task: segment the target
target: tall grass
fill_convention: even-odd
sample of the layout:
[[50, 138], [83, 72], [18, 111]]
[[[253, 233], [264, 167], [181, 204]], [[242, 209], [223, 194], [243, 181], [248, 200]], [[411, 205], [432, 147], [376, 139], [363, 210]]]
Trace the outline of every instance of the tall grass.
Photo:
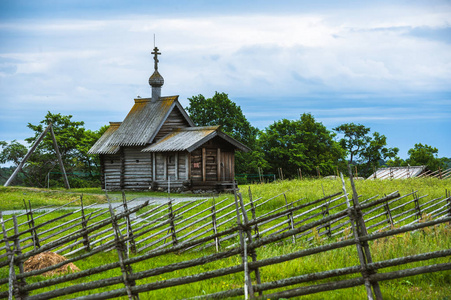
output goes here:
[[[451, 230], [448, 224], [370, 242], [370, 247], [374, 262], [398, 257], [451, 248]], [[358, 265], [359, 263], [355, 245], [323, 253], [316, 254], [287, 262], [261, 268], [262, 282], [267, 282], [304, 274]], [[384, 299], [451, 299], [451, 271], [420, 275], [380, 283]], [[342, 190], [342, 184], [340, 180], [321, 179], [323, 180], [289, 180], [271, 183], [239, 186], [245, 201], [249, 201], [248, 188], [252, 191], [253, 200], [259, 197], [267, 199], [285, 191], [289, 202], [304, 198], [300, 203], [305, 203]], [[356, 189], [362, 200], [377, 195], [381, 196], [398, 190], [402, 196], [414, 190], [418, 190], [419, 195], [429, 195], [428, 199], [437, 198], [445, 195], [445, 190], [451, 190], [451, 180], [425, 179], [356, 181]], [[240, 273], [172, 288], [168, 288], [140, 294], [140, 299], [177, 299], [243, 287], [243, 274]], [[0, 209], [18, 206], [22, 208], [22, 197], [31, 200], [33, 207], [60, 199], [64, 203], [80, 195], [60, 192], [52, 192], [48, 193], [28, 191], [23, 196], [24, 190], [14, 188], [0, 189], [0, 197], [10, 197], [10, 203], [0, 202]], [[136, 282], [141, 284], [160, 281], [240, 264], [242, 260], [238, 255], [220, 261], [182, 270], [167, 273]], [[133, 265], [134, 272], [156, 268], [173, 263], [192, 259], [213, 253], [214, 249], [210, 248], [206, 250], [170, 254]], [[294, 244], [286, 241], [265, 246], [257, 250], [258, 260], [302, 250], [328, 241], [317, 239], [312, 244], [299, 240]], [[353, 288], [333, 291], [302, 297], [302, 299], [366, 299], [366, 294], [363, 286]], [[84, 270], [117, 260], [117, 254], [113, 251], [101, 253], [75, 263], [80, 269]], [[285, 198], [281, 195], [260, 208], [259, 214], [271, 211], [285, 204]], [[89, 281], [120, 275], [120, 270], [116, 269], [103, 273], [90, 276]], [[447, 257], [425, 262], [419, 262], [405, 265], [409, 268], [435, 263], [451, 262], [451, 258]], [[42, 222], [61, 215], [61, 212], [55, 212], [43, 218]], [[45, 280], [41, 275], [27, 279], [28, 283]], [[8, 268], [1, 268], [0, 277], [4, 278], [8, 276]], [[206, 208], [209, 203], [190, 212], [193, 214]], [[387, 272], [397, 270], [401, 267], [383, 269], [378, 272]], [[73, 298], [87, 293], [70, 294], [65, 298]], [[347, 193], [353, 193], [348, 180], [346, 184]], [[68, 220], [63, 218], [51, 226], [57, 226]], [[102, 192], [94, 193], [93, 198], [103, 196]], [[219, 195], [220, 199], [234, 197], [229, 195]], [[51, 287], [39, 290], [34, 293], [52, 290]], [[352, 278], [359, 275], [351, 275], [340, 279]], [[71, 284], [61, 284], [57, 287], [69, 286]], [[0, 291], [5, 290], [6, 286], [1, 286]], [[107, 291], [106, 288], [95, 292]], [[83, 282], [78, 280], [72, 284]], [[314, 284], [326, 282], [321, 281]]]

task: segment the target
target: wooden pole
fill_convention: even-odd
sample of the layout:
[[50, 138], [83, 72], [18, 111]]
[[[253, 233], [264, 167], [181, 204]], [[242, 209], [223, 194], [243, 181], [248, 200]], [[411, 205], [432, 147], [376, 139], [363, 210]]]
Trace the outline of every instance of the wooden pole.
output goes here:
[[109, 197], [107, 197], [111, 217], [111, 221], [115, 234], [116, 249], [118, 256], [122, 274], [123, 282], [126, 288], [127, 292], [128, 298], [132, 300], [139, 300], [139, 295], [132, 293], [131, 288], [136, 285], [135, 281], [129, 278], [132, 274], [132, 269], [130, 264], [125, 264], [123, 259], [129, 259], [125, 251], [123, 238], [119, 227], [117, 223], [117, 218], [113, 210]]
[[[16, 215], [13, 215], [14, 231], [15, 236], [14, 239], [15, 254], [19, 256], [22, 254], [19, 236], [18, 224]], [[19, 287], [22, 287], [26, 285], [26, 282], [24, 277], [22, 277], [20, 281], [20, 282], [17, 283], [17, 289], [15, 289], [15, 298], [18, 300], [22, 299], [26, 299], [28, 295], [28, 292], [22, 292], [21, 294]], [[24, 269], [22, 260], [19, 257], [18, 261], [15, 262], [16, 266], [18, 266], [19, 270], [19, 274], [20, 274], [24, 273]]]
[[[218, 232], [217, 228], [216, 215], [215, 199], [213, 198], [212, 202], [212, 206], [211, 210], [212, 214], [212, 223], [213, 233], [215, 236]], [[217, 236], [215, 239], [216, 252], [219, 252], [220, 242], [219, 244], [219, 239]]]
[[[257, 217], [255, 207], [251, 190], [250, 185], [248, 190], [249, 194], [249, 198], [251, 209], [252, 216], [252, 220], [255, 221]], [[254, 226], [254, 232], [257, 239], [259, 239], [259, 231], [258, 224], [257, 222]]]
[[35, 250], [38, 248], [40, 248], [40, 244], [38, 235], [36, 230], [33, 216], [33, 212], [31, 208], [31, 202], [29, 199], [29, 206], [28, 204], [29, 210], [27, 213], [27, 216], [29, 228], [31, 230], [30, 233], [33, 240], [33, 245]]
[[23, 159], [19, 164], [13, 173], [4, 185], [5, 187], [10, 185], [22, 168], [28, 159], [37, 147], [42, 140], [45, 135], [51, 127], [50, 123], [46, 128], [39, 136], [36, 140]]
[[168, 217], [170, 226], [170, 230], [172, 238], [173, 246], [176, 246], [178, 242], [177, 239], [175, 226], [174, 221], [174, 215], [172, 206], [172, 202], [170, 199], [168, 202], [168, 210], [169, 212]]
[[70, 187], [66, 172], [64, 166], [59, 150], [55, 135], [53, 129], [52, 123], [49, 124], [50, 128], [50, 131], [53, 142], [53, 144], [57, 157], [61, 172], [62, 172], [63, 176], [63, 180], [65, 184], [66, 189], [70, 189]]
[[[243, 234], [242, 224], [240, 216], [240, 210], [239, 208], [237, 192], [236, 183], [233, 184], [234, 190], [235, 206], [236, 212], [237, 224], [239, 227], [239, 231], [240, 247], [242, 250], [242, 259], [244, 268], [245, 284], [244, 289], [245, 299], [247, 300], [249, 296], [250, 298], [254, 298], [253, 290], [251, 281], [250, 274], [248, 271], [247, 248], [246, 242], [244, 237]], [[245, 214], [245, 211], [243, 211], [243, 214]]]
[[[353, 191], [353, 195], [352, 198], [354, 207], [356, 212], [356, 217], [357, 230], [358, 238], [363, 236], [367, 236], [368, 234], [365, 223], [362, 213], [358, 198], [358, 196], [352, 175], [350, 165], [348, 165], [348, 170], [350, 177], [351, 186]], [[365, 264], [373, 262], [368, 242], [364, 241], [365, 242], [361, 242], [365, 253], [365, 260], [366, 260]], [[380, 287], [377, 281], [372, 281], [371, 284], [377, 300], [383, 299]], [[376, 270], [372, 270], [369, 274], [370, 276], [376, 274], [377, 272]]]
[[384, 205], [384, 210], [385, 208], [387, 220], [390, 225], [390, 228], [393, 229], [394, 227], [393, 219], [392, 216], [388, 202], [387, 201]]
[[415, 219], [422, 219], [422, 215], [421, 208], [419, 203], [419, 199], [415, 191], [414, 195], [415, 201], [414, 200], [415, 206], [415, 208], [417, 211]]
[[[136, 253], [136, 244], [134, 238], [133, 228], [132, 227], [130, 218], [130, 214], [126, 214], [126, 219], [127, 233], [127, 237], [129, 240], [128, 242], [130, 246], [131, 251], [134, 253]], [[126, 199], [125, 192], [126, 191], [122, 190], [122, 198], [124, 210], [124, 212], [128, 212], [128, 208]]]
[[[341, 173], [342, 186], [346, 201], [348, 209], [348, 215], [350, 219], [352, 231], [354, 235], [355, 245], [356, 245], [359, 259], [362, 270], [361, 274], [364, 279], [364, 285], [366, 289], [368, 299], [373, 300], [373, 293], [371, 288], [371, 284], [369, 280], [369, 275], [367, 271], [366, 261], [365, 258], [364, 253], [362, 249], [362, 245], [360, 244], [359, 237], [354, 221], [354, 217], [352, 212], [350, 203], [346, 189], [344, 179]], [[352, 179], [352, 174], [350, 174], [350, 175]]]
[[3, 219], [2, 213], [0, 210], [0, 220], [2, 228], [6, 249], [6, 253], [8, 258], [9, 264], [10, 270], [9, 268], [8, 293], [8, 300], [13, 300], [14, 290], [18, 290], [17, 284], [17, 280], [14, 267], [14, 253], [8, 242], [8, 238], [5, 227]]
[[[80, 196], [81, 208], [81, 220], [82, 230], [86, 232], [87, 228], [87, 221], [85, 215], [83, 203], [83, 195]], [[86, 233], [83, 237], [83, 243], [87, 251], [88, 251], [92, 250], [90, 248], [89, 235]]]
[[[290, 226], [290, 229], [294, 229], [294, 226], [293, 213], [291, 210], [287, 216], [287, 225]], [[288, 203], [287, 198], [285, 192], [284, 194], [284, 198], [286, 205], [287, 207], [288, 205]], [[292, 239], [293, 245], [296, 242], [295, 235], [294, 236], [293, 234]], [[291, 202], [291, 208], [293, 208], [293, 204]]]

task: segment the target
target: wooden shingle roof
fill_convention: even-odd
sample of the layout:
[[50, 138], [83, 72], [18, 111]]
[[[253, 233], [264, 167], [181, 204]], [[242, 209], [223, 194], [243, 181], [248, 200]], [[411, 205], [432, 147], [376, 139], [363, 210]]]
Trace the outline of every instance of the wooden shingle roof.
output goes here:
[[219, 126], [208, 126], [206, 127], [192, 127], [176, 129], [157, 142], [143, 149], [142, 152], [159, 152], [182, 151], [186, 151], [191, 152], [218, 135], [220, 137], [238, 149], [247, 152], [251, 150], [241, 143], [225, 134], [221, 132]]
[[88, 154], [114, 154], [118, 152], [120, 147], [118, 146], [113, 146], [109, 144], [111, 137], [116, 130], [118, 129], [121, 124], [121, 122], [110, 122], [110, 126], [91, 148], [88, 152]]
[[143, 146], [152, 142], [166, 119], [172, 110], [176, 107], [178, 107], [182, 114], [191, 126], [195, 126], [178, 101], [178, 96], [171, 96], [169, 97], [160, 97], [160, 99], [152, 103], [151, 98], [145, 98], [135, 99], [135, 103], [134, 105], [120, 126], [112, 135], [108, 143], [109, 145], [116, 146]]

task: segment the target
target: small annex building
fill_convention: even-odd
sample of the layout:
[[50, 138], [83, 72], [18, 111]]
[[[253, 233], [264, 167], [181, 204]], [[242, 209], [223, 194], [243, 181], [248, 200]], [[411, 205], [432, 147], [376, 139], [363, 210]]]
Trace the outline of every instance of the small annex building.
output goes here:
[[153, 52], [155, 61], [154, 72], [148, 80], [151, 87], [151, 98], [140, 98], [134, 99], [134, 104], [129, 113], [122, 122], [110, 122], [110, 126], [87, 153], [99, 155], [101, 167], [101, 178], [102, 188], [108, 190], [142, 190], [164, 188], [187, 190], [206, 189], [224, 190], [233, 187], [235, 172], [235, 151], [249, 151], [249, 148], [221, 131], [220, 126], [196, 127], [178, 100], [178, 96], [161, 97], [161, 90], [164, 80], [158, 71], [158, 59], [159, 51], [156, 46]]

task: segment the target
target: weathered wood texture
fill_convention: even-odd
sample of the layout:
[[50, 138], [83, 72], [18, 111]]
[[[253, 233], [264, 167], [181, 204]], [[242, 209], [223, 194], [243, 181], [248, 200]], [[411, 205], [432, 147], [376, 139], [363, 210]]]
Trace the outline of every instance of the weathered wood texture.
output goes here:
[[174, 107], [174, 108], [162, 126], [160, 130], [155, 137], [155, 141], [157, 141], [173, 131], [173, 129], [177, 128], [181, 128], [188, 127], [190, 126], [187, 121], [183, 116], [178, 107]]
[[142, 147], [124, 147], [124, 175], [123, 173], [124, 180], [124, 184], [123, 189], [147, 189], [151, 186], [152, 178], [152, 161], [150, 153], [144, 153], [140, 151], [144, 148]]
[[104, 189], [109, 190], [116, 190], [120, 189], [121, 173], [121, 159], [119, 153], [114, 155], [100, 155], [100, 159], [102, 162], [104, 171], [103, 175], [104, 183]]

